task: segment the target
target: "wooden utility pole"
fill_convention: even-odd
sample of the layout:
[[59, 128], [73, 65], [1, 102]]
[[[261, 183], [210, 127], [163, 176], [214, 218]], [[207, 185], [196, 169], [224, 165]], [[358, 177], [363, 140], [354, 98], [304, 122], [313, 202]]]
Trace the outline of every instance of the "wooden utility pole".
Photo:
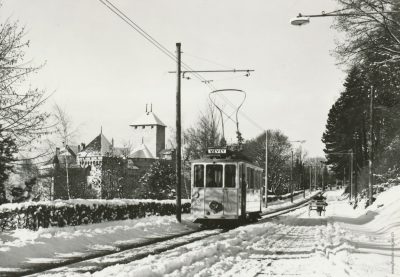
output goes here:
[[374, 91], [373, 86], [371, 86], [370, 97], [370, 129], [369, 148], [369, 205], [373, 204], [372, 203], [373, 197], [373, 167], [372, 162], [373, 164], [372, 158], [373, 160], [373, 103]]
[[181, 222], [181, 43], [176, 43], [177, 59], [177, 80], [176, 103], [176, 192], [177, 196], [176, 201], [176, 218], [178, 222]]
[[346, 182], [345, 176], [346, 172], [346, 168], [343, 168], [343, 175], [344, 173], [343, 178], [343, 185], [345, 188], [345, 180]]
[[293, 149], [291, 152], [291, 163], [290, 178], [290, 195], [291, 203], [293, 203]]
[[316, 191], [317, 189], [317, 161], [315, 157], [315, 169], [314, 174], [315, 172], [314, 177], [314, 187]]
[[353, 151], [351, 148], [350, 153], [350, 200], [351, 198], [354, 190], [353, 187]]
[[266, 137], [265, 143], [266, 147], [265, 154], [265, 207], [269, 206], [268, 205], [268, 171], [268, 139], [267, 137], [268, 133], [266, 129], [265, 133]]
[[312, 166], [311, 164], [309, 169], [310, 177], [310, 186], [309, 193], [311, 193], [312, 189]]

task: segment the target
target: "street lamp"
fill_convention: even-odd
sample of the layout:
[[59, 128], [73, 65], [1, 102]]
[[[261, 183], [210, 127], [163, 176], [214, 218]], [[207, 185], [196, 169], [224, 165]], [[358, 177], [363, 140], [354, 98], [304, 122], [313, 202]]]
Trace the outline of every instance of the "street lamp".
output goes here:
[[321, 17], [330, 17], [351, 16], [360, 16], [369, 15], [384, 14], [399, 13], [399, 11], [388, 11], [376, 12], [348, 13], [342, 11], [344, 10], [336, 10], [338, 11], [334, 11], [326, 13], [327, 12], [322, 11], [321, 14], [304, 15], [300, 13], [296, 17], [291, 19], [290, 23], [295, 26], [301, 26], [310, 23], [310, 18]]
[[[308, 24], [310, 22], [310, 18], [315, 17], [330, 17], [353, 16], [360, 16], [380, 14], [387, 14], [400, 13], [400, 11], [389, 11], [373, 12], [351, 13], [343, 12], [343, 10], [337, 10], [339, 11], [328, 12], [330, 13], [321, 12], [321, 14], [303, 15], [301, 13], [296, 17], [290, 20], [291, 25], [300, 26]], [[372, 120], [373, 112], [373, 105], [374, 89], [371, 85], [370, 94], [370, 136], [368, 144], [369, 152], [370, 150], [368, 163], [369, 167], [369, 187], [368, 185], [369, 191], [369, 202], [371, 205], [373, 198], [373, 159], [372, 155], [373, 149], [372, 150], [373, 145], [372, 141], [373, 137], [373, 124]]]

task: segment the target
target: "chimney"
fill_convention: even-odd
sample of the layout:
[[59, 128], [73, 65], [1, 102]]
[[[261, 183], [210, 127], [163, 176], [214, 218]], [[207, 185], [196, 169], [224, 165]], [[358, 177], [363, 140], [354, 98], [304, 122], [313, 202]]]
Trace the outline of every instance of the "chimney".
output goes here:
[[148, 109], [147, 111], [148, 107], [148, 104], [146, 104], [146, 113], [148, 113]]
[[151, 105], [150, 108], [150, 112], [152, 112], [152, 103], [149, 105]]
[[60, 152], [60, 148], [58, 147], [56, 147], [56, 156], [59, 156]]
[[82, 150], [81, 148], [82, 152], [85, 148], [86, 147], [85, 143], [81, 143], [81, 146]]

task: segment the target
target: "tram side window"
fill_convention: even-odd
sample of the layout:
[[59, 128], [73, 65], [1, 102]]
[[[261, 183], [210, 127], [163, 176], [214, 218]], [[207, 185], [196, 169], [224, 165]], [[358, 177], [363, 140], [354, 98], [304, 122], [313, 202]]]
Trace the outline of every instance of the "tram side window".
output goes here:
[[194, 187], [204, 187], [204, 165], [194, 165]]
[[223, 166], [221, 165], [209, 164], [211, 165], [206, 165], [206, 187], [222, 187], [222, 182]]
[[260, 189], [261, 177], [261, 173], [260, 171], [256, 171], [255, 174], [256, 179], [255, 184], [255, 189]]
[[249, 189], [253, 189], [254, 187], [254, 169], [248, 167], [247, 170], [247, 177], [248, 187]]
[[254, 173], [254, 189], [259, 189], [258, 177], [258, 173], [260, 172], [256, 171]]
[[228, 188], [235, 188], [236, 186], [236, 166], [234, 165], [225, 165], [225, 187]]

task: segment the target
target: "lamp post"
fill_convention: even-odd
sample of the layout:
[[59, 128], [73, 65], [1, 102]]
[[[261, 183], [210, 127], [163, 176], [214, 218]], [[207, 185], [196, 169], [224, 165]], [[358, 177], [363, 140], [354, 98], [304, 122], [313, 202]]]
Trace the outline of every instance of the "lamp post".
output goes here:
[[340, 11], [332, 11], [332, 12], [325, 13], [327, 12], [321, 12], [321, 14], [304, 15], [300, 13], [296, 17], [291, 19], [290, 22], [292, 25], [299, 26], [305, 25], [309, 23], [310, 23], [310, 18], [325, 17], [331, 17], [352, 16], [373, 15], [382, 14], [386, 14], [399, 13], [399, 11], [388, 11], [376, 12], [372, 12], [354, 13], [348, 13]]
[[265, 134], [266, 138], [265, 143], [265, 178], [265, 206], [267, 209], [268, 203], [267, 203], [268, 201], [268, 136], [268, 132], [269, 131], [265, 130]]
[[[300, 13], [298, 16], [290, 20], [291, 25], [300, 26], [310, 23], [310, 18], [325, 17], [332, 17], [355, 16], [371, 15], [384, 14], [389, 14], [400, 13], [400, 11], [363, 12], [363, 13], [350, 13], [339, 11], [334, 11], [327, 13], [323, 12], [320, 14], [304, 15]], [[368, 189], [368, 193], [369, 203], [372, 204], [373, 196], [373, 135], [373, 105], [374, 89], [371, 85], [370, 94], [370, 105], [369, 109], [370, 115], [370, 134], [368, 144], [369, 151], [368, 162], [369, 173], [368, 184], [369, 184]], [[351, 173], [351, 179], [352, 181], [352, 172]]]

